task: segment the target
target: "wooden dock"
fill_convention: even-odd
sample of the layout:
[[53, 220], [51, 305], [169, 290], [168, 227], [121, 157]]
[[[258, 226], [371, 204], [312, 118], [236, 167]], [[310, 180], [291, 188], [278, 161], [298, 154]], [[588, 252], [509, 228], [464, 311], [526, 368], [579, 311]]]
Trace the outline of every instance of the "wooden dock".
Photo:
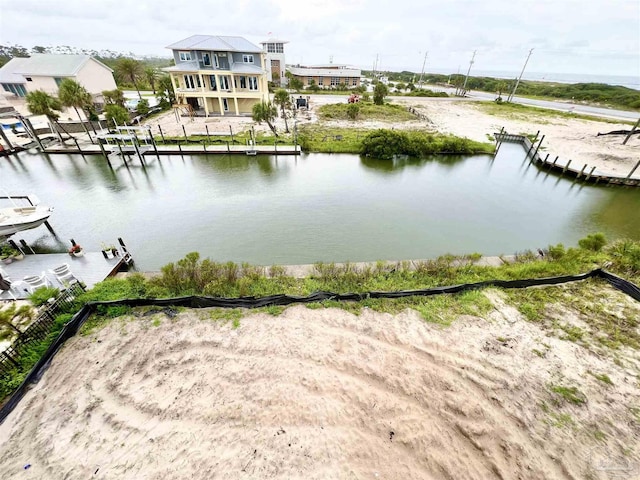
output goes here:
[[[595, 166], [590, 167], [586, 164], [580, 167], [578, 162], [572, 165], [573, 160], [563, 161], [559, 161], [559, 157], [555, 156], [552, 160], [550, 154], [546, 154], [544, 158], [538, 153], [541, 145], [544, 139], [544, 134], [538, 142], [537, 135], [533, 143], [527, 136], [510, 134], [503, 131], [493, 135], [498, 143], [496, 150], [496, 154], [502, 142], [520, 143], [526, 151], [526, 155], [532, 163], [540, 168], [555, 172], [561, 175], [566, 175], [581, 181], [596, 184], [612, 185], [636, 187], [640, 187], [640, 160], [627, 176], [620, 176], [602, 173], [597, 170]], [[634, 177], [635, 171], [639, 173]]]
[[[80, 257], [71, 256], [67, 253], [51, 254], [35, 254], [25, 255], [23, 260], [15, 261], [9, 264], [0, 264], [1, 268], [11, 280], [14, 286], [11, 291], [17, 299], [27, 298], [29, 293], [25, 289], [25, 284], [18, 284], [24, 277], [28, 276], [45, 274], [51, 285], [58, 288], [63, 287], [49, 271], [66, 263], [73, 274], [90, 289], [96, 284], [111, 276], [115, 275], [126, 263], [123, 256], [105, 259], [101, 252], [85, 252], [84, 256]], [[8, 292], [1, 292], [0, 300], [14, 300]]]
[[[255, 147], [244, 145], [209, 145], [201, 143], [197, 144], [183, 145], [179, 144], [175, 145], [158, 145], [157, 150], [150, 147], [141, 147], [141, 156], [172, 155], [231, 155], [235, 154], [246, 155], [254, 155], [253, 151], [258, 155], [301, 155], [301, 150], [300, 146], [288, 145], [256, 145]], [[44, 149], [46, 154], [67, 154], [104, 155], [98, 145], [84, 146], [80, 149], [57, 146], [56, 147]], [[132, 147], [123, 148], [123, 152], [127, 155], [136, 155], [135, 151]], [[119, 150], [115, 149], [110, 153], [120, 154]]]

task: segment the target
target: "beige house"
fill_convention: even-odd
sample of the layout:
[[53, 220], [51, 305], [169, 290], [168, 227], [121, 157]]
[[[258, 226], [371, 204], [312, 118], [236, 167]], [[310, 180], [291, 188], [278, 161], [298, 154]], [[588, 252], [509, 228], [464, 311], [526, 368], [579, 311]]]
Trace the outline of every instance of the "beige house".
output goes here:
[[266, 62], [266, 53], [259, 47], [241, 37], [229, 36], [195, 35], [168, 46], [172, 50], [175, 66], [163, 69], [170, 75], [178, 104], [188, 104], [198, 113], [206, 116], [215, 115], [244, 115], [251, 114], [253, 106], [261, 101], [269, 101]]
[[22, 98], [30, 91], [41, 90], [57, 96], [59, 84], [66, 78], [73, 79], [85, 87], [92, 95], [99, 95], [102, 91], [115, 89], [116, 85], [113, 75], [113, 70], [89, 55], [32, 54], [32, 57], [22, 58], [17, 57], [12, 59], [0, 69], [0, 83], [5, 91]]
[[340, 84], [350, 88], [352, 88], [360, 86], [361, 70], [356, 68], [345, 65], [327, 64], [328, 65], [305, 66], [295, 65], [287, 68], [293, 77], [299, 79], [305, 88], [313, 83], [323, 89], [337, 88]]

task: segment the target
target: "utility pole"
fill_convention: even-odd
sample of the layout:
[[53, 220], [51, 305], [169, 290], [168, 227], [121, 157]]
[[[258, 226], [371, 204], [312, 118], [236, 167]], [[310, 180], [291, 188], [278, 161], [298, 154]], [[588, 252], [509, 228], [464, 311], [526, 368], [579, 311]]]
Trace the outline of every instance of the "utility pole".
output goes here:
[[375, 81], [376, 72], [378, 64], [378, 62], [379, 54], [376, 54], [376, 57], [374, 62], [373, 73], [373, 78]]
[[512, 91], [507, 100], [507, 102], [511, 102], [518, 86], [522, 77], [530, 57], [531, 56], [534, 49], [532, 48], [531, 48], [526, 59], [521, 72]]
[[419, 80], [419, 88], [422, 89], [422, 85], [424, 72], [427, 58], [428, 54], [428, 51], [426, 51], [424, 57], [421, 73]]
[[466, 93], [466, 87], [468, 79], [468, 77], [476, 55], [477, 50], [474, 50], [469, 66], [462, 89], [461, 94], [463, 97]]

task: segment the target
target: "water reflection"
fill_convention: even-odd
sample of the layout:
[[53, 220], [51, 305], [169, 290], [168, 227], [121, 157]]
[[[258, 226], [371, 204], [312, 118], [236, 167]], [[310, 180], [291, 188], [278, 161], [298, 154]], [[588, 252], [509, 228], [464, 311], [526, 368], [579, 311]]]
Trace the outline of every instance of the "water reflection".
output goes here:
[[[261, 264], [327, 261], [427, 258], [448, 252], [465, 253], [476, 250], [485, 254], [504, 254], [561, 242], [569, 246], [588, 233], [601, 230], [611, 238], [622, 236], [640, 238], [640, 190], [586, 185], [522, 162], [522, 148], [504, 144], [497, 156], [452, 156], [384, 161], [350, 155], [257, 156], [227, 155], [145, 157], [143, 165], [138, 159], [113, 158], [111, 168], [104, 156], [86, 157], [87, 164], [78, 156], [22, 154], [0, 165], [0, 178], [15, 194], [37, 194], [44, 204], [56, 206], [51, 223], [62, 239], [74, 238], [90, 250], [121, 236], [134, 251], [139, 268], [153, 270], [193, 250], [220, 260], [244, 261]], [[25, 232], [22, 238], [58, 245], [44, 229]]]

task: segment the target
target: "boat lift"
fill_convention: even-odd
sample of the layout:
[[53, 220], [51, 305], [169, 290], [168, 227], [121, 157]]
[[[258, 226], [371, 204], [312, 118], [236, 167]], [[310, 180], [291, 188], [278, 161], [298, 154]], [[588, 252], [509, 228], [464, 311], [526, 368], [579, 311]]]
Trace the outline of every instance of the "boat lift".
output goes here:
[[150, 127], [146, 126], [142, 127], [121, 126], [117, 126], [116, 129], [119, 133], [115, 134], [104, 134], [98, 135], [99, 144], [104, 156], [108, 161], [111, 156], [122, 156], [126, 163], [125, 155], [129, 155], [136, 154], [144, 166], [142, 155], [151, 150], [157, 150], [151, 131]]

